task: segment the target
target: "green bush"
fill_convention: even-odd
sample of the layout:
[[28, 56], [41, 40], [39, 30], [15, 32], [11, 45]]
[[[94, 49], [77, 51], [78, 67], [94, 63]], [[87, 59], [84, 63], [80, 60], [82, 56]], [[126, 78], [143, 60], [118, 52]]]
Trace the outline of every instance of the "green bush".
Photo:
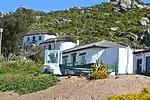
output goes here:
[[113, 96], [109, 97], [109, 99], [107, 100], [150, 100], [150, 88], [145, 88], [139, 93], [134, 93], [130, 94], [132, 93], [128, 94], [119, 96]]
[[1, 75], [0, 78], [0, 91], [4, 91], [2, 92], [8, 91], [12, 91], [20, 93], [18, 94], [23, 94], [30, 93], [46, 89], [56, 84], [58, 80], [56, 76], [52, 75], [45, 74], [41, 75], [36, 75], [35, 77], [35, 75], [19, 74], [8, 74], [10, 75], [4, 74], [6, 75]]
[[4, 62], [0, 63], [0, 73], [19, 73], [26, 72], [33, 73], [35, 71], [39, 70], [42, 65], [35, 63], [37, 62], [31, 61], [27, 61], [15, 60], [17, 61], [9, 62]]

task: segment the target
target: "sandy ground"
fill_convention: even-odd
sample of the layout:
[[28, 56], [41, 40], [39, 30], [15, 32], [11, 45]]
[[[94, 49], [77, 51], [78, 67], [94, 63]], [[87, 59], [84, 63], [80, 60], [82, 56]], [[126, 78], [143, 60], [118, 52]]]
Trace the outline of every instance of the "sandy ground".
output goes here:
[[126, 93], [139, 92], [145, 87], [150, 87], [150, 77], [137, 75], [121, 75], [123, 76], [119, 76], [119, 78], [115, 79], [115, 77], [109, 77], [108, 79], [100, 80], [89, 81], [83, 77], [81, 78], [76, 77], [72, 77], [68, 79], [65, 77], [60, 77], [60, 79], [61, 81], [56, 85], [46, 90], [41, 91], [34, 93], [23, 95], [20, 96], [16, 93], [10, 92], [0, 93], [0, 100], [107, 100], [107, 98], [111, 95], [116, 95]]

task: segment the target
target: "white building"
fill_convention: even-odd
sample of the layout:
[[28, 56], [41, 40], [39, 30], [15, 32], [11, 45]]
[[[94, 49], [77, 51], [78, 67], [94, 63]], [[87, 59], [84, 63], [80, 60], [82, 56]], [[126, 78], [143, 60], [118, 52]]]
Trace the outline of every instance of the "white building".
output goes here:
[[57, 36], [57, 37], [49, 39], [48, 39], [45, 41], [39, 44], [42, 45], [45, 49], [46, 50], [58, 50], [62, 51], [67, 49], [75, 47], [77, 44], [73, 42], [74, 41], [70, 38], [72, 37], [66, 36]]
[[43, 42], [47, 40], [48, 39], [57, 37], [56, 36], [56, 34], [49, 30], [38, 30], [29, 32], [25, 35], [24, 34], [23, 41], [23, 49], [27, 51], [28, 50], [30, 45], [33, 44], [37, 44], [38, 45]]
[[141, 74], [146, 74], [150, 75], [150, 51], [136, 51], [138, 52], [134, 52], [134, 73]]
[[117, 73], [120, 74], [133, 74], [133, 51], [130, 47], [121, 45], [116, 43], [111, 42], [106, 40], [101, 40], [103, 41], [87, 44], [88, 45], [76, 46], [76, 47], [61, 51], [55, 51], [54, 55], [57, 60], [57, 62], [55, 59], [55, 67], [51, 67], [52, 63], [49, 63], [52, 58], [54, 57], [50, 56], [52, 57], [48, 56], [53, 53], [50, 51], [46, 51], [45, 54], [45, 62], [49, 62], [44, 64], [50, 67], [49, 68], [53, 70], [54, 74], [61, 74], [61, 72], [59, 68], [59, 65], [62, 64], [68, 66], [73, 66], [86, 64], [95, 63], [97, 59], [98, 60], [102, 60], [105, 64], [108, 64], [116, 66], [116, 69], [118, 69]]
[[58, 36], [58, 37], [51, 39], [49, 39], [45, 41], [42, 43], [41, 42], [42, 47], [43, 45], [45, 49], [45, 56], [44, 67], [50, 70], [54, 70], [52, 71], [56, 74], [61, 74], [59, 66], [62, 61], [62, 60], [61, 56], [62, 58], [61, 52], [64, 50], [72, 48], [78, 45], [72, 41], [71, 37], [67, 36]]

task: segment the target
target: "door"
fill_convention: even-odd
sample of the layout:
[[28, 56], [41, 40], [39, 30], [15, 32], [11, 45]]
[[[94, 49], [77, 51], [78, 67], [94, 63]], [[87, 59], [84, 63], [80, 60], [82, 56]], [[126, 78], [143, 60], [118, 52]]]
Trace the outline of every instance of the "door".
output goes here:
[[76, 53], [75, 53], [73, 54], [72, 55], [72, 66], [76, 66]]
[[150, 74], [150, 56], [149, 56], [147, 57], [146, 58], [146, 74]]
[[138, 59], [137, 62], [137, 74], [141, 74], [142, 72], [142, 59]]

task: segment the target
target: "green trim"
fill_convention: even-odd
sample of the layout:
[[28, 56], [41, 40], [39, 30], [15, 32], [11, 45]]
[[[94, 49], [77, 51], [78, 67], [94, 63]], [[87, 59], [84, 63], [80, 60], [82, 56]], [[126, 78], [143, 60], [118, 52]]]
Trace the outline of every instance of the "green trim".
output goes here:
[[69, 56], [64, 56], [61, 58], [67, 58]]
[[70, 55], [77, 55], [77, 53], [73, 53]]
[[86, 55], [86, 51], [85, 53], [80, 53], [79, 56], [84, 55]]

